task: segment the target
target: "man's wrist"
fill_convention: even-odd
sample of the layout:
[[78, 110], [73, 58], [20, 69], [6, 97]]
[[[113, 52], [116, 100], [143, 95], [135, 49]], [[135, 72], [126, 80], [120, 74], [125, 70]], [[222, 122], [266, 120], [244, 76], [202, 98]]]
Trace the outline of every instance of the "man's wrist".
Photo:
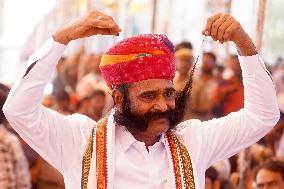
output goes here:
[[240, 43], [235, 43], [239, 54], [241, 56], [252, 56], [258, 54], [257, 50], [254, 44], [250, 38], [248, 37], [245, 39]]
[[61, 31], [57, 31], [53, 36], [53, 37], [55, 41], [60, 43], [66, 45], [70, 42], [70, 38], [69, 40], [68, 38], [65, 34], [65, 33]]

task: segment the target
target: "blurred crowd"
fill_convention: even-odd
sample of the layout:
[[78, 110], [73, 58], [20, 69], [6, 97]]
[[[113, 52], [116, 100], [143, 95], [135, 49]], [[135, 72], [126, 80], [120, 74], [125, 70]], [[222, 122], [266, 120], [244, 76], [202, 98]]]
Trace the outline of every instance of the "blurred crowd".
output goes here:
[[[52, 93], [44, 96], [43, 105], [64, 114], [80, 113], [88, 116], [97, 121], [105, 115], [113, 106], [112, 98], [108, 88], [101, 75], [99, 67], [101, 54], [86, 53], [84, 47], [80, 47], [77, 51], [70, 56], [61, 58], [57, 66], [56, 73], [52, 81]], [[206, 189], [256, 189], [273, 188], [284, 189], [284, 152], [283, 115], [272, 131], [257, 143], [228, 159], [217, 162], [206, 171]], [[224, 116], [240, 109], [244, 106], [244, 88], [242, 82], [242, 74], [239, 62], [238, 56], [234, 54], [227, 55], [225, 59], [219, 60], [213, 52], [203, 52], [201, 59], [194, 74], [194, 78], [191, 95], [188, 102], [185, 119], [199, 119], [203, 121]], [[23, 141], [9, 125], [1, 111], [0, 118], [0, 188], [22, 189], [26, 188], [41, 189], [60, 189], [65, 187], [62, 175], [44, 160]], [[181, 91], [190, 77], [192, 67], [196, 58], [193, 52], [191, 43], [186, 41], [176, 45], [176, 75], [174, 81], [174, 85], [177, 91]], [[284, 112], [284, 59], [279, 58], [274, 66], [268, 68], [272, 74], [276, 89], [281, 112]], [[1, 110], [10, 88], [6, 85], [0, 84], [0, 104]]]

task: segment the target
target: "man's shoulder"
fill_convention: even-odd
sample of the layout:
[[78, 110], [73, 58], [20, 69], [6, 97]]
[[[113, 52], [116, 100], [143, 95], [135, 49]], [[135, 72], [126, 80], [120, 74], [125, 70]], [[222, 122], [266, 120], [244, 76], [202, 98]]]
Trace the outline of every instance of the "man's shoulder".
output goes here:
[[92, 124], [96, 124], [96, 121], [95, 121], [89, 117], [85, 115], [77, 113], [72, 114], [68, 115], [67, 114], [68, 119], [70, 119], [74, 121], [84, 122], [87, 123]]
[[186, 131], [187, 130], [201, 126], [201, 122], [202, 123], [199, 119], [190, 119], [185, 121], [184, 121], [180, 123], [176, 126], [174, 130], [176, 133], [180, 134]]
[[85, 115], [77, 113], [69, 115], [67, 115], [67, 118], [73, 122], [73, 129], [80, 131], [84, 138], [88, 138], [90, 134], [92, 129], [96, 126], [97, 122], [92, 119], [89, 117]]

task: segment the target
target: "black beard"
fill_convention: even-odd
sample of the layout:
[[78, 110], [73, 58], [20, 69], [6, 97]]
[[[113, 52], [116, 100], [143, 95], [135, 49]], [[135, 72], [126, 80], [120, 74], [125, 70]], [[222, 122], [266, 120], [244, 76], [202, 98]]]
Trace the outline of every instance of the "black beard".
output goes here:
[[183, 90], [179, 93], [178, 93], [176, 98], [175, 101], [175, 107], [174, 109], [170, 109], [164, 112], [148, 112], [144, 114], [140, 114], [131, 110], [131, 103], [128, 94], [128, 90], [126, 85], [122, 86], [123, 99], [122, 104], [122, 112], [121, 112], [116, 109], [114, 114], [114, 118], [115, 122], [127, 128], [135, 129], [136, 130], [142, 132], [146, 131], [148, 127], [150, 121], [156, 120], [162, 118], [167, 118], [170, 124], [170, 129], [174, 129], [180, 122], [182, 122], [184, 117], [187, 105], [187, 103], [189, 100], [190, 95], [192, 86], [192, 81], [193, 75], [192, 73]]

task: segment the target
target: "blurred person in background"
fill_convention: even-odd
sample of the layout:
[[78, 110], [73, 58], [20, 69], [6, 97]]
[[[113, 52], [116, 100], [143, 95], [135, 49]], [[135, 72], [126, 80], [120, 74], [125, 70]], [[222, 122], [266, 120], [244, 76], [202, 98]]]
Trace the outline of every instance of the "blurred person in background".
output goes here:
[[258, 142], [261, 144], [269, 148], [275, 157], [279, 157], [284, 156], [284, 151], [283, 153], [284, 148], [283, 143], [284, 142], [283, 139], [283, 130], [284, 128], [283, 117], [282, 115], [279, 121], [273, 129], [260, 141]]
[[218, 85], [213, 93], [213, 105], [212, 109], [215, 116], [217, 117], [221, 117], [229, 114], [229, 113], [237, 111], [243, 108], [244, 102], [244, 89], [242, 81], [242, 74], [241, 69], [237, 55], [229, 55], [225, 63], [225, 71], [223, 72], [224, 78], [223, 80], [219, 81]]
[[235, 186], [239, 188], [249, 189], [253, 189], [254, 173], [253, 175], [254, 168], [260, 165], [266, 161], [273, 158], [273, 154], [271, 150], [269, 148], [256, 143], [246, 149], [241, 151], [238, 155], [237, 164], [237, 171], [231, 174], [231, 180], [234, 185]]
[[214, 167], [212, 166], [208, 168], [205, 173], [205, 189], [237, 189], [231, 182], [229, 179], [223, 178], [220, 176], [220, 172], [218, 172], [218, 170]]
[[186, 48], [186, 49], [193, 50], [193, 46], [191, 42], [187, 41], [183, 41], [179, 43], [175, 46], [175, 51], [179, 51], [178, 50]]
[[213, 167], [210, 167], [206, 170], [205, 175], [205, 189], [219, 189], [220, 185], [219, 174], [217, 170]]
[[64, 180], [64, 179], [61, 173], [51, 165], [43, 159], [40, 157], [37, 161], [37, 184], [37, 189], [65, 189]]
[[66, 115], [72, 113], [74, 109], [74, 107], [71, 107], [70, 104], [70, 97], [68, 93], [64, 90], [60, 90], [62, 91], [57, 91], [57, 92], [52, 94], [53, 104], [52, 110], [53, 109]]
[[177, 91], [181, 92], [185, 86], [187, 81], [189, 80], [190, 72], [194, 60], [194, 56], [192, 50], [185, 48], [181, 48], [175, 52], [175, 56], [176, 60], [175, 65], [176, 63], [176, 71], [174, 81], [174, 86]]
[[275, 161], [271, 160], [269, 161], [264, 163], [257, 168], [255, 175], [255, 184], [257, 189], [284, 189], [284, 162], [280, 161]]
[[277, 93], [281, 93], [284, 92], [284, 59], [282, 58], [278, 58], [276, 62], [275, 68], [276, 67], [273, 73], [273, 78], [275, 83], [276, 91]]
[[106, 97], [106, 95], [104, 91], [100, 90], [95, 90], [91, 95], [84, 98], [79, 102], [79, 105], [78, 112], [84, 115], [86, 115], [96, 121], [99, 121], [103, 116], [103, 111], [105, 107]]
[[66, 91], [70, 94], [68, 95], [74, 95], [76, 94], [76, 90], [77, 82], [78, 82], [80, 78], [79, 69], [80, 71], [80, 66], [82, 63], [82, 62], [85, 52], [84, 46], [82, 46], [72, 54], [66, 59], [65, 68], [64, 78], [66, 83], [65, 90]]
[[104, 81], [99, 68], [100, 61], [102, 54], [97, 54], [91, 53], [87, 55], [86, 56], [81, 65], [81, 78], [78, 83], [76, 87], [76, 93], [79, 99], [81, 99], [90, 95], [94, 89], [103, 86], [107, 86], [107, 85]]
[[63, 90], [65, 90], [65, 86], [67, 85], [65, 76], [66, 62], [67, 58], [65, 57], [61, 57], [56, 67], [56, 75], [53, 81], [53, 93], [57, 93]]
[[102, 54], [100, 53], [95, 54], [93, 53], [89, 53], [83, 60], [80, 66], [81, 70], [81, 75], [76, 87], [76, 95], [79, 101], [91, 95], [92, 95], [93, 91], [98, 90], [105, 91], [105, 106], [103, 110], [103, 115], [105, 115], [113, 106], [113, 100], [108, 87], [101, 74], [101, 72], [99, 66]]
[[0, 189], [30, 189], [31, 185], [29, 169], [28, 163], [22, 148], [20, 140], [15, 135], [8, 131], [4, 126], [8, 124], [2, 110], [2, 108], [7, 97], [10, 89], [6, 86], [0, 83], [0, 109], [1, 107], [0, 114]]
[[230, 181], [231, 180], [221, 180], [220, 184], [220, 188], [218, 189], [236, 189], [238, 188], [234, 186]]
[[209, 119], [212, 118], [212, 110], [213, 102], [212, 104], [213, 97], [213, 93], [217, 87], [218, 83], [216, 79], [213, 74], [214, 70], [216, 67], [216, 57], [214, 53], [210, 52], [204, 52], [202, 56], [202, 61], [200, 73], [194, 79], [195, 84], [193, 85], [193, 89], [191, 93], [194, 98], [194, 103], [192, 103], [192, 107], [188, 107], [195, 113], [193, 117], [204, 121]]
[[217, 170], [219, 174], [219, 178], [224, 180], [228, 180], [230, 179], [231, 167], [230, 163], [228, 159], [224, 159], [224, 160], [219, 161], [213, 164], [212, 167], [213, 167]]
[[[173, 81], [175, 90], [178, 92], [182, 92], [186, 84], [186, 83], [190, 78], [190, 71], [192, 68], [193, 63], [194, 59], [193, 51], [189, 48], [188, 49], [188, 45], [186, 46], [187, 42], [183, 42], [183, 43], [177, 45], [178, 49], [177, 47], [175, 53], [176, 63], [175, 61], [176, 67], [176, 71], [175, 76]], [[184, 118], [186, 120], [196, 116], [194, 112], [195, 108], [191, 108], [196, 107], [197, 99], [196, 92], [192, 92], [192, 93], [190, 97], [187, 101], [187, 109]], [[192, 91], [196, 89], [195, 85], [195, 81], [192, 87]]]

